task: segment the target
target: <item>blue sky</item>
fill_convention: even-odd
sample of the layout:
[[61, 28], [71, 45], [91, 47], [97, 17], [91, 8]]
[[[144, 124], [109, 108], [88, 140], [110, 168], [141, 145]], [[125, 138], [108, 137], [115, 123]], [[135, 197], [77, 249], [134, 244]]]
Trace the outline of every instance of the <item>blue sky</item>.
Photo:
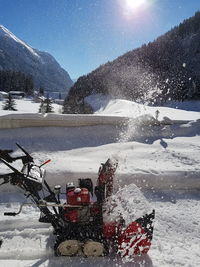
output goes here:
[[[76, 78], [93, 70], [100, 65], [112, 60], [129, 51], [153, 40], [195, 13], [200, 7], [200, 0], [0, 0], [0, 23], [6, 27], [18, 37], [33, 47], [42, 51], [46, 51], [53, 55], [63, 68], [66, 69], [72, 78]], [[144, 1], [139, 7], [134, 7], [134, 1]]]

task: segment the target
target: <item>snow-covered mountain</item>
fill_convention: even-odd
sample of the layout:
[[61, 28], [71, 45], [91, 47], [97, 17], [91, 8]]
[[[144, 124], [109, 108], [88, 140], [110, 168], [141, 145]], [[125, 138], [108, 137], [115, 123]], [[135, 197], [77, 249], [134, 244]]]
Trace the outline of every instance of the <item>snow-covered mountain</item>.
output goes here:
[[46, 52], [42, 52], [38, 50], [33, 48], [15, 36], [15, 35], [2, 25], [0, 25], [0, 70], [9, 70], [20, 71], [33, 76], [34, 83], [35, 87], [43, 87], [49, 91], [66, 91], [71, 87], [73, 83], [69, 75], [58, 63], [50, 54]]

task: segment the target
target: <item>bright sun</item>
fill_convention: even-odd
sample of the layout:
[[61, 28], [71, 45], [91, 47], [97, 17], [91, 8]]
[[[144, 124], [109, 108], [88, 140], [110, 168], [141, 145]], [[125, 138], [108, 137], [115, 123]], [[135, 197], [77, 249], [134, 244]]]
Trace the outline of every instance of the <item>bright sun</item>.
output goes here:
[[126, 0], [126, 4], [128, 9], [136, 9], [142, 5], [147, 1], [145, 0]]

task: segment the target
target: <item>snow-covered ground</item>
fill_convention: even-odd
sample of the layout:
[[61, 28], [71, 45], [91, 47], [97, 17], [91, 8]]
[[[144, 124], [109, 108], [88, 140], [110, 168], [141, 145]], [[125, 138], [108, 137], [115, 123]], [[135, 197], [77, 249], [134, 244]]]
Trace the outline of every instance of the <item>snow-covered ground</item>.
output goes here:
[[[5, 103], [4, 101], [0, 101], [0, 114], [1, 116], [9, 114], [16, 114], [33, 113], [38, 113], [40, 105], [40, 103], [37, 103], [32, 100], [28, 98], [29, 99], [14, 99], [15, 105], [15, 109], [16, 107], [17, 111], [13, 111], [3, 110], [4, 103]], [[52, 106], [55, 113], [61, 113], [62, 111], [62, 106], [57, 104], [53, 104]]]
[[[154, 235], [152, 246], [147, 256], [133, 259], [135, 263], [125, 262], [115, 257], [93, 259], [73, 258], [55, 258], [53, 254], [53, 241], [52, 228], [37, 222], [39, 214], [36, 208], [26, 207], [22, 214], [13, 218], [4, 217], [2, 212], [15, 210], [19, 203], [24, 201], [23, 196], [10, 186], [0, 187], [0, 236], [4, 241], [0, 249], [0, 265], [13, 266], [157, 266], [200, 266], [200, 253], [199, 249], [200, 239], [200, 152], [200, 114], [197, 103], [189, 103], [186, 110], [168, 107], [150, 107], [123, 100], [115, 100], [109, 101], [100, 102], [94, 115], [111, 117], [120, 116], [131, 118], [140, 118], [136, 124], [130, 119], [129, 123], [121, 126], [109, 125], [103, 125], [76, 127], [44, 127], [5, 129], [0, 129], [0, 148], [14, 149], [14, 153], [18, 154], [15, 144], [17, 142], [24, 146], [39, 163], [49, 158], [53, 161], [46, 166], [48, 182], [52, 185], [59, 184], [65, 186], [66, 182], [82, 177], [91, 177], [95, 182], [99, 165], [109, 157], [115, 157], [120, 161], [116, 176], [115, 190], [130, 188], [135, 185], [141, 190], [138, 194], [136, 189], [134, 195], [135, 199], [147, 201], [150, 209], [154, 208], [156, 212]], [[38, 113], [39, 104], [25, 100], [18, 100], [18, 113]], [[170, 122], [167, 124], [155, 123], [156, 113], [159, 109], [158, 121], [164, 120]], [[0, 115], [8, 115], [0, 106]], [[189, 111], [189, 106], [196, 106], [195, 111]], [[5, 169], [2, 165], [1, 173]], [[136, 204], [133, 200], [134, 209]]]

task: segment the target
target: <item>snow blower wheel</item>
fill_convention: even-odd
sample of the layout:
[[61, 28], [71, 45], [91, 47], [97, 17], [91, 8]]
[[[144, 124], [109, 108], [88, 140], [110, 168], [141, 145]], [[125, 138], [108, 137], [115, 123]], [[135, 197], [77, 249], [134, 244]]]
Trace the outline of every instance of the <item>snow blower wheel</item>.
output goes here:
[[103, 256], [104, 248], [103, 244], [99, 242], [91, 241], [89, 241], [84, 244], [83, 252], [86, 257], [96, 257]]
[[79, 250], [79, 244], [77, 240], [66, 240], [62, 242], [61, 242], [58, 247], [57, 250], [58, 254], [62, 256], [73, 256], [77, 254]]

